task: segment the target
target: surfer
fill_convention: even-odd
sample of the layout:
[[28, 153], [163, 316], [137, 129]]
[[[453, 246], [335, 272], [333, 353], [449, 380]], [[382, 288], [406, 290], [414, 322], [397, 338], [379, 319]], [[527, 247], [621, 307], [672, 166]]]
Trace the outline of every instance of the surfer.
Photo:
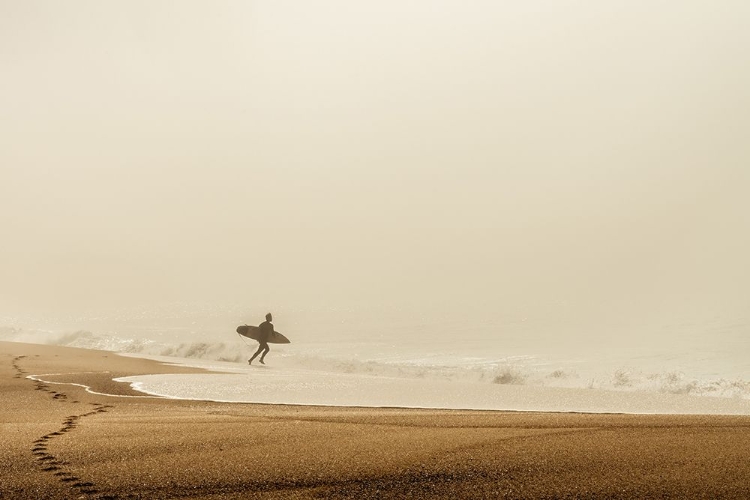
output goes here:
[[270, 350], [267, 341], [274, 331], [273, 324], [271, 323], [272, 319], [271, 313], [267, 313], [265, 317], [267, 320], [259, 325], [260, 333], [258, 340], [259, 346], [257, 350], [254, 354], [248, 361], [249, 365], [262, 351], [263, 353], [260, 358], [260, 363], [264, 365], [264, 357]]

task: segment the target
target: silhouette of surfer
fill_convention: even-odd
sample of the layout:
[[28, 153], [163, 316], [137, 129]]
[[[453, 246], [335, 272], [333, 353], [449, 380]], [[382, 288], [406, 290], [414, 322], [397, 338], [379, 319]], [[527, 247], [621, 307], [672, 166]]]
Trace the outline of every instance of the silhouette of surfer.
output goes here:
[[259, 325], [260, 333], [258, 341], [259, 345], [258, 349], [248, 361], [249, 365], [262, 351], [263, 353], [259, 360], [261, 364], [265, 364], [264, 359], [265, 355], [270, 351], [268, 344], [268, 340], [274, 331], [273, 324], [271, 323], [272, 319], [271, 312], [265, 315], [266, 321], [265, 321]]

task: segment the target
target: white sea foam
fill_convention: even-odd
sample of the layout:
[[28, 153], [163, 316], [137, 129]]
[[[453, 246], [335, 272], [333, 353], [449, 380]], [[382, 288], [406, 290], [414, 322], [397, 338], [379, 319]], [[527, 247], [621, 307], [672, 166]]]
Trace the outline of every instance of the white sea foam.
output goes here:
[[[225, 373], [153, 375], [126, 377], [117, 380], [129, 383], [136, 389], [146, 393], [170, 398], [275, 404], [462, 409], [493, 410], [625, 413], [718, 414], [750, 414], [750, 400], [738, 398], [704, 398], [682, 394], [642, 391], [621, 391], [469, 382], [465, 380], [390, 376], [379, 373], [359, 373], [316, 370], [297, 367], [288, 358], [275, 362], [273, 366], [251, 366], [201, 360], [182, 360], [185, 364]], [[170, 358], [154, 357], [162, 361], [174, 361]]]

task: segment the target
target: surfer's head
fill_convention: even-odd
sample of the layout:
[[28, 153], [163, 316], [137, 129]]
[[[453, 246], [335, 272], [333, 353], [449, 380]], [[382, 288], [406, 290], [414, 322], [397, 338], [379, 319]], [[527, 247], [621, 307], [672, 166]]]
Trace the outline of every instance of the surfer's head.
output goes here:
[[270, 312], [265, 315], [266, 320], [270, 322], [271, 320], [272, 322], [272, 315]]

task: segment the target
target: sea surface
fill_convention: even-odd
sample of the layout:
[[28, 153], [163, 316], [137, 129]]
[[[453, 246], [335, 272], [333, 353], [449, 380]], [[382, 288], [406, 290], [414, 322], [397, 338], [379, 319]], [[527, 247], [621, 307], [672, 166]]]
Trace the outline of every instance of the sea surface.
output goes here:
[[750, 320], [739, 317], [688, 318], [642, 324], [635, 322], [582, 322], [551, 314], [530, 314], [526, 311], [434, 310], [387, 306], [351, 308], [300, 308], [275, 311], [274, 325], [293, 341], [288, 345], [272, 345], [264, 365], [246, 363], [258, 344], [235, 333], [238, 324], [259, 324], [266, 311], [234, 306], [172, 304], [158, 308], [139, 308], [79, 316], [0, 315], [0, 340], [49, 344], [103, 350], [210, 369], [216, 373], [127, 377], [124, 381], [144, 392], [168, 397], [219, 401], [290, 404], [499, 410], [676, 413], [750, 414]]

